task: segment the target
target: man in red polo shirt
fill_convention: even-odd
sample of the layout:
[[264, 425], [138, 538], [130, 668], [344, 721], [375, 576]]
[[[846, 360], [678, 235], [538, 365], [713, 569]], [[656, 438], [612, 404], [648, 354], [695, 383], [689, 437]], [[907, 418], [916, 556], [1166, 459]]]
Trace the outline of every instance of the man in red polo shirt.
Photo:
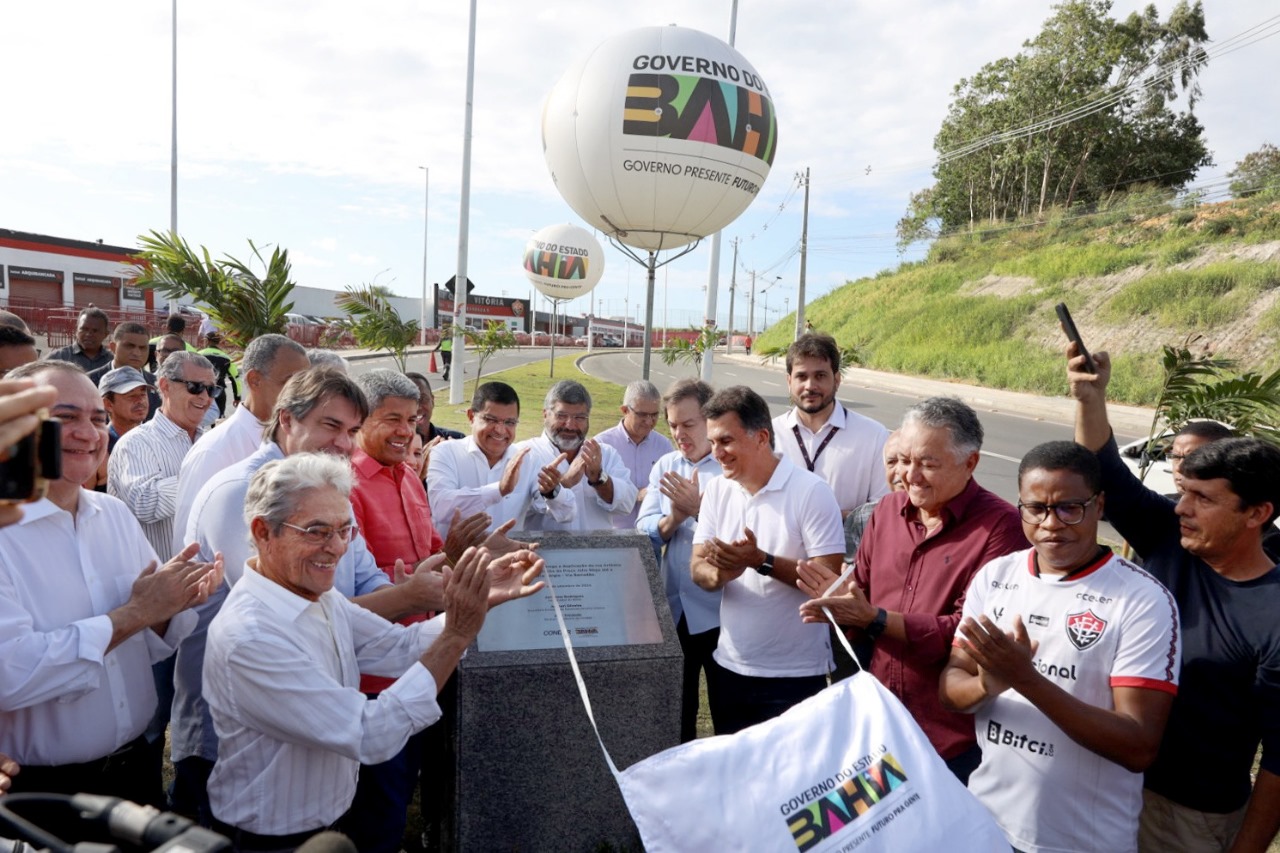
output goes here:
[[[857, 627], [874, 643], [870, 671], [903, 702], [955, 775], [965, 783], [981, 758], [971, 717], [941, 707], [938, 682], [946, 665], [971, 577], [990, 560], [1028, 547], [1017, 509], [973, 480], [983, 438], [982, 426], [972, 408], [955, 398], [933, 396], [913, 406], [905, 414], [899, 434], [899, 459], [907, 489], [884, 496], [872, 514], [857, 551], [855, 576], [838, 595], [808, 601], [801, 607], [804, 621], [826, 621], [821, 609], [826, 604], [839, 625]], [[801, 589], [817, 597], [835, 580], [835, 575], [807, 561], [799, 569]]]
[[[391, 370], [373, 370], [356, 379], [369, 401], [370, 413], [362, 425], [352, 460], [356, 480], [351, 499], [357, 523], [378, 565], [394, 577], [397, 561], [412, 567], [443, 548], [452, 564], [468, 546], [482, 544], [490, 518], [483, 513], [453, 521], [446, 542], [434, 527], [423, 482], [406, 462], [419, 417], [419, 390], [411, 379]], [[356, 798], [342, 826], [363, 853], [400, 850], [406, 819], [406, 811], [420, 767], [424, 743], [445, 727], [434, 726], [411, 737], [402, 752], [388, 762], [360, 767]], [[376, 694], [393, 682], [389, 679], [363, 676], [360, 687], [368, 694]], [[402, 621], [419, 621], [426, 616], [420, 615]]]

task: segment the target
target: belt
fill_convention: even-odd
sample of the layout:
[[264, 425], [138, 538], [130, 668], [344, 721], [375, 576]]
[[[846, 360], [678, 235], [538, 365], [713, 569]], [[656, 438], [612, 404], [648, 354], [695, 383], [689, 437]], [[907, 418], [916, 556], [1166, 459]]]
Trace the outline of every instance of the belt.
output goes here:
[[313, 836], [327, 829], [327, 827], [319, 827], [315, 829], [284, 835], [272, 835], [260, 834], [237, 828], [215, 818], [212, 822], [214, 831], [225, 836], [232, 841], [237, 850], [272, 850], [298, 847]]

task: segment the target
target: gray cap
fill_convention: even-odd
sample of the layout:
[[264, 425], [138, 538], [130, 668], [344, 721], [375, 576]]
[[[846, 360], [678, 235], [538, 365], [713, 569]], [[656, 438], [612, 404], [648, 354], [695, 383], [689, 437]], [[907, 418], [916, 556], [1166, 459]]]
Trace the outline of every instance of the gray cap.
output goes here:
[[99, 393], [125, 393], [140, 387], [145, 387], [151, 390], [156, 390], [154, 386], [149, 383], [141, 371], [131, 366], [126, 366], [113, 369], [105, 373], [101, 378], [98, 385]]

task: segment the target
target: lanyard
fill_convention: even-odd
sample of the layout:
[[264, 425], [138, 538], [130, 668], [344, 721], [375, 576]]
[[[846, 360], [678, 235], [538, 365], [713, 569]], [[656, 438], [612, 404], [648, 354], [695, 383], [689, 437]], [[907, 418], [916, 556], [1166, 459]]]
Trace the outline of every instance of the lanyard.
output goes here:
[[813, 472], [819, 458], [836, 433], [839, 431], [839, 427], [832, 426], [830, 431], [817, 448], [812, 459], [810, 458], [804, 442], [801, 436], [800, 426], [797, 424], [793, 426], [793, 433], [803, 457], [809, 472]]

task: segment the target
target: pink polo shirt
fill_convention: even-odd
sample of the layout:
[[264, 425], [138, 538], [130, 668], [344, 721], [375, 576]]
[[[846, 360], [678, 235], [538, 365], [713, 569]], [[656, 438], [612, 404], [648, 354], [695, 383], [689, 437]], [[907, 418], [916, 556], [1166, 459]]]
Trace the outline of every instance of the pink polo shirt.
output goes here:
[[[394, 580], [394, 566], [397, 559], [402, 559], [410, 571], [420, 561], [442, 549], [443, 539], [434, 527], [425, 489], [422, 482], [406, 463], [387, 467], [357, 448], [352, 455], [355, 483], [351, 496], [355, 519], [379, 567]], [[361, 689], [368, 693], [378, 693], [395, 680], [373, 676], [362, 676]], [[419, 614], [400, 621], [405, 624], [421, 621], [427, 616]]]

